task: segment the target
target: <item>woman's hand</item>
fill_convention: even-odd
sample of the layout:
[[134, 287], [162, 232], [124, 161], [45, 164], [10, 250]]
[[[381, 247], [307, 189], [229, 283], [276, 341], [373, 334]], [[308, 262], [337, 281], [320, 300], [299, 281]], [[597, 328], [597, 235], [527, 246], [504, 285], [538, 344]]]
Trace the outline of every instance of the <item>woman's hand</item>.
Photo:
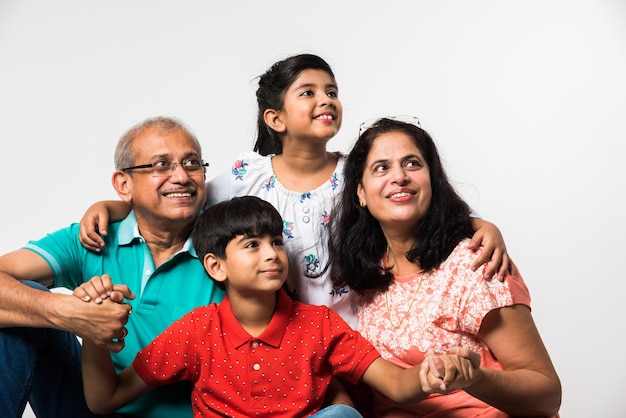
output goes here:
[[427, 353], [420, 369], [420, 378], [422, 389], [425, 393], [433, 393], [446, 394], [456, 390], [460, 390], [467, 387], [472, 383], [477, 371], [480, 367], [480, 358], [479, 354], [467, 348], [454, 348], [451, 352], [441, 355], [436, 355], [431, 352]]

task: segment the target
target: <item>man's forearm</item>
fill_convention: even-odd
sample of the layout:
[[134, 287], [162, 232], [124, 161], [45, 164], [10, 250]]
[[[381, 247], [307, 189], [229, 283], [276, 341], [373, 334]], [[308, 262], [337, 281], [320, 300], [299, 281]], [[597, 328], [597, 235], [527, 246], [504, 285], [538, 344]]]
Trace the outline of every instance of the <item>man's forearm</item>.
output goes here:
[[54, 321], [52, 312], [57, 301], [54, 294], [27, 286], [5, 273], [0, 273], [0, 328], [13, 327], [40, 327], [57, 328]]

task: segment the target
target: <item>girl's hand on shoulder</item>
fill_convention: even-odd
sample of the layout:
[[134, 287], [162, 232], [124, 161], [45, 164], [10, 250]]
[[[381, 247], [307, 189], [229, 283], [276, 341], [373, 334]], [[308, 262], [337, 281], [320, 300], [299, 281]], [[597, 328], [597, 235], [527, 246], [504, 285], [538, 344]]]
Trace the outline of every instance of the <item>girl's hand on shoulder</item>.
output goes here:
[[107, 236], [107, 231], [109, 219], [109, 214], [106, 205], [102, 202], [97, 202], [89, 207], [81, 219], [79, 225], [79, 239], [81, 244], [90, 251], [100, 252], [104, 245], [104, 241], [101, 236]]
[[105, 299], [110, 298], [113, 302], [122, 303], [126, 299], [133, 300], [135, 296], [127, 285], [113, 284], [109, 275], [105, 274], [101, 276], [94, 276], [87, 282], [82, 283], [82, 284], [74, 289], [73, 294], [75, 296], [86, 302], [92, 301], [97, 304], [101, 304]]
[[471, 266], [474, 271], [484, 264], [486, 264], [484, 278], [488, 280], [494, 276], [498, 280], [503, 281], [505, 276], [511, 269], [511, 260], [507, 252], [506, 246], [502, 235], [499, 229], [493, 224], [482, 219], [474, 218], [473, 224], [476, 231], [470, 241], [469, 248], [475, 251], [482, 247], [482, 252], [477, 258]]

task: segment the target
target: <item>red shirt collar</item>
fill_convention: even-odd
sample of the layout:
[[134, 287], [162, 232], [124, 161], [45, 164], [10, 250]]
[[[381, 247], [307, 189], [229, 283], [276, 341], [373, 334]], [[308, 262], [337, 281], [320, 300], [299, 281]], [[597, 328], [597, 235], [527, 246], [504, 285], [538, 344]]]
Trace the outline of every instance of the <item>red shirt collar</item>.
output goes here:
[[240, 325], [233, 312], [228, 296], [227, 295], [219, 305], [218, 313], [222, 322], [222, 331], [237, 349], [250, 340], [257, 340], [274, 347], [279, 346], [291, 317], [294, 302], [282, 289], [276, 292], [277, 298], [276, 308], [268, 326], [259, 337], [253, 337]]

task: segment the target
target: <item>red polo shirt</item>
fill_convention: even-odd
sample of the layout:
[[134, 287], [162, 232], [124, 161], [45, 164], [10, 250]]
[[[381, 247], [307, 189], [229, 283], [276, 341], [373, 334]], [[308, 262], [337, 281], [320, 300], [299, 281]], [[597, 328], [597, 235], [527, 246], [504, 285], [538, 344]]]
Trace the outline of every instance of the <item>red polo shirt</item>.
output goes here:
[[138, 353], [132, 365], [145, 382], [154, 386], [185, 380], [193, 381], [191, 400], [195, 416], [227, 415], [232, 417], [307, 416], [320, 409], [332, 376], [337, 376], [356, 384], [370, 364], [380, 356], [373, 346], [358, 333], [349, 327], [341, 317], [325, 306], [306, 305], [292, 300], [282, 291], [277, 292], [278, 298], [276, 310], [266, 330], [258, 337], [253, 337], [244, 330], [234, 316], [227, 296], [221, 303], [197, 308], [170, 326], [149, 345]]

